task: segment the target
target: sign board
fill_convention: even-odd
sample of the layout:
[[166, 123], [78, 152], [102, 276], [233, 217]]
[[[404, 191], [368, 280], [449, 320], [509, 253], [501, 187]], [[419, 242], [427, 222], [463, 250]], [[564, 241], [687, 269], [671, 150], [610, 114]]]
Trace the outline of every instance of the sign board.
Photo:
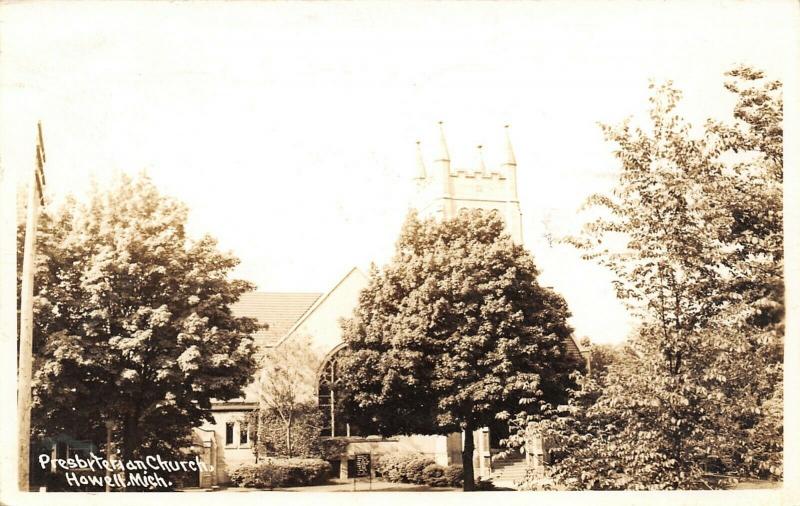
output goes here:
[[371, 454], [355, 454], [355, 477], [366, 477], [371, 476]]

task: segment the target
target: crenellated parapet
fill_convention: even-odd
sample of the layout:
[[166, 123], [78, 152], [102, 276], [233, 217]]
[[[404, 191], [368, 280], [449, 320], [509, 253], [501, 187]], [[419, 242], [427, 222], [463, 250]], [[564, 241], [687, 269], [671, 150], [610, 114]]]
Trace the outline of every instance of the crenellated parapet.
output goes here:
[[499, 172], [491, 171], [493, 172], [484, 172], [476, 171], [465, 169], [456, 169], [455, 172], [451, 172], [450, 177], [472, 179], [479, 178], [483, 179], [496, 180], [505, 180], [506, 176]]

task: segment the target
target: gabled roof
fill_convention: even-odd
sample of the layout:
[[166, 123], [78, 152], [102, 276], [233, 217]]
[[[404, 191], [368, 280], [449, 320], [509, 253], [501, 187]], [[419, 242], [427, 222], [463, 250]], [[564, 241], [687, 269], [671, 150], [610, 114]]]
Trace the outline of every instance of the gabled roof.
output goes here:
[[580, 346], [577, 340], [572, 336], [565, 338], [566, 350], [567, 355], [572, 357], [578, 360], [585, 360], [585, 352]]
[[353, 267], [348, 272], [334, 287], [317, 299], [301, 317], [295, 322], [284, 336], [276, 341], [273, 345], [279, 345], [284, 340], [288, 338], [296, 329], [300, 327], [305, 320], [330, 296], [341, 286], [344, 284], [347, 279], [354, 275], [359, 275], [366, 282], [367, 278], [358, 267]]
[[269, 325], [267, 329], [260, 329], [253, 336], [256, 345], [260, 348], [272, 346], [281, 339], [321, 296], [321, 293], [290, 293], [268, 292], [250, 292], [242, 295], [239, 301], [230, 306], [234, 316], [255, 318], [259, 324]]

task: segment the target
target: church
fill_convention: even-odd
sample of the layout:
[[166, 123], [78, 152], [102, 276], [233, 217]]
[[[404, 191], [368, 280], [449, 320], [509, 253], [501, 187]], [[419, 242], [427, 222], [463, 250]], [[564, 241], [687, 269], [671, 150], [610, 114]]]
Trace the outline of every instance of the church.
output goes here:
[[[336, 353], [344, 347], [339, 321], [352, 315], [360, 292], [367, 284], [366, 274], [353, 267], [326, 293], [285, 293], [253, 292], [245, 294], [232, 308], [235, 315], [254, 318], [266, 327], [254, 335], [255, 345], [261, 349], [279, 346], [294, 340], [308, 340], [317, 357], [323, 357], [318, 365], [317, 400], [323, 412], [330, 413], [325, 435], [347, 443], [338, 459], [331, 462], [334, 474], [342, 478], [351, 477], [356, 454], [368, 454], [374, 456], [395, 452], [421, 453], [444, 465], [461, 464], [462, 434], [397, 436], [390, 438], [352, 434], [349, 425], [335, 419], [336, 392], [330, 388], [336, 373]], [[507, 125], [502, 163], [493, 171], [484, 164], [482, 147], [478, 146], [475, 166], [470, 168], [452, 167], [443, 127], [440, 122], [440, 138], [433, 158], [427, 163], [417, 142], [416, 199], [412, 204], [422, 216], [448, 220], [464, 209], [495, 210], [503, 216], [507, 232], [514, 241], [521, 244], [523, 239], [522, 218], [517, 189], [517, 165]], [[214, 422], [193, 429], [194, 448], [214, 471], [201, 472], [199, 483], [202, 488], [227, 483], [230, 471], [243, 464], [256, 462], [251, 445], [252, 433], [245, 420], [247, 413], [258, 408], [256, 385], [249, 385], [243, 398], [212, 404]], [[476, 477], [493, 477], [493, 455], [499, 452], [496, 436], [492, 437], [487, 427], [475, 432], [474, 464]], [[567, 351], [574, 356], [584, 355], [573, 338], [568, 338]], [[543, 459], [541, 453], [533, 458]]]

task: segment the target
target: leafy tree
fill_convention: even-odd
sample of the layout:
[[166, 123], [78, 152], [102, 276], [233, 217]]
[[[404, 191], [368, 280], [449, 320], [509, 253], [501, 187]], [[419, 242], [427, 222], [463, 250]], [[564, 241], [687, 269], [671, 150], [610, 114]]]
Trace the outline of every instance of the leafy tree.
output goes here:
[[116, 427], [113, 436], [124, 459], [158, 452], [166, 456], [188, 446], [191, 428], [211, 419], [211, 399], [224, 400], [239, 396], [254, 374], [253, 345], [249, 335], [257, 328], [253, 320], [234, 317], [228, 307], [253, 286], [249, 282], [228, 280], [228, 276], [239, 260], [217, 250], [215, 241], [207, 236], [193, 242], [185, 236], [186, 206], [160, 194], [146, 175], [132, 179], [124, 175], [105, 193], [95, 187], [89, 203], [83, 206], [70, 198], [59, 211], [50, 211], [42, 220], [37, 272], [36, 321], [34, 340], [34, 428], [41, 435], [54, 435], [64, 431], [77, 437], [105, 441], [106, 421]]
[[583, 240], [575, 243], [615, 273], [617, 293], [641, 318], [641, 328], [630, 343], [634, 358], [610, 365], [604, 378], [578, 378], [579, 387], [570, 405], [571, 415], [551, 426], [561, 437], [561, 457], [553, 473], [574, 488], [694, 488], [712, 486], [703, 478], [710, 465], [724, 471], [779, 476], [782, 428], [778, 408], [782, 383], [783, 284], [782, 271], [782, 144], [780, 82], [759, 83], [762, 73], [742, 67], [727, 74], [735, 80], [725, 86], [739, 95], [732, 125], [709, 121], [703, 137], [692, 135], [691, 126], [675, 112], [681, 94], [669, 83], [656, 89], [651, 101], [651, 129], [603, 126], [607, 139], [616, 143], [622, 170], [614, 194], [593, 196], [588, 203], [604, 210], [596, 220], [586, 225]]
[[354, 317], [343, 324], [346, 345], [339, 360], [342, 403], [361, 427], [386, 435], [424, 433], [447, 434], [464, 430], [464, 490], [474, 489], [473, 452], [473, 431], [519, 410], [521, 403], [534, 413], [547, 403], [564, 401], [568, 375], [577, 365], [566, 353], [565, 341], [571, 334], [566, 303], [560, 296], [536, 283], [537, 270], [530, 254], [503, 232], [503, 221], [494, 213], [466, 211], [449, 221], [419, 220], [414, 212], [408, 217], [400, 236], [393, 261], [382, 270], [372, 267], [368, 286], [362, 291]]
[[727, 281], [728, 298], [725, 308], [713, 323], [712, 331], [721, 338], [716, 345], [725, 352], [717, 354], [711, 368], [719, 372], [716, 385], [724, 402], [720, 403], [718, 413], [721, 423], [728, 427], [728, 436], [715, 441], [726, 468], [739, 474], [778, 478], [782, 476], [782, 453], [783, 345], [785, 309], [783, 267], [783, 111], [782, 88], [780, 81], [767, 80], [763, 72], [741, 65], [728, 72], [725, 87], [737, 96], [733, 123], [710, 121], [707, 126], [709, 139], [715, 143], [715, 150], [728, 160], [729, 168], [723, 177], [709, 183], [711, 204], [725, 220], [716, 238], [727, 247], [722, 262], [729, 274]]
[[316, 388], [316, 370], [319, 364], [319, 359], [313, 351], [308, 339], [286, 341], [277, 346], [266, 350], [261, 361], [261, 371], [258, 383], [259, 401], [259, 409], [256, 414], [258, 443], [255, 448], [256, 454], [276, 454], [288, 457], [298, 456], [315, 456], [319, 453], [318, 449], [321, 426], [320, 414], [315, 402]]
[[614, 489], [623, 488], [624, 477], [620, 474], [617, 460], [603, 458], [609, 454], [604, 444], [619, 432], [622, 415], [613, 410], [590, 410], [604, 394], [604, 387], [608, 384], [609, 372], [622, 368], [626, 370], [637, 370], [640, 358], [634, 350], [626, 345], [591, 345], [582, 343], [589, 351], [590, 370], [573, 372], [575, 386], [570, 391], [568, 403], [556, 407], [550, 406], [536, 417], [522, 411], [510, 420], [511, 435], [502, 443], [509, 448], [529, 449], [533, 446], [544, 443], [549, 462], [554, 463], [546, 468], [532, 467], [519, 486], [521, 490], [552, 490], [557, 483], [574, 489]]
[[253, 448], [257, 461], [266, 456], [313, 458], [319, 458], [325, 456], [322, 437], [323, 415], [315, 402], [298, 403], [293, 409], [293, 420], [287, 435], [287, 422], [274, 410], [262, 409], [252, 412], [249, 417], [250, 425], [257, 428]]

